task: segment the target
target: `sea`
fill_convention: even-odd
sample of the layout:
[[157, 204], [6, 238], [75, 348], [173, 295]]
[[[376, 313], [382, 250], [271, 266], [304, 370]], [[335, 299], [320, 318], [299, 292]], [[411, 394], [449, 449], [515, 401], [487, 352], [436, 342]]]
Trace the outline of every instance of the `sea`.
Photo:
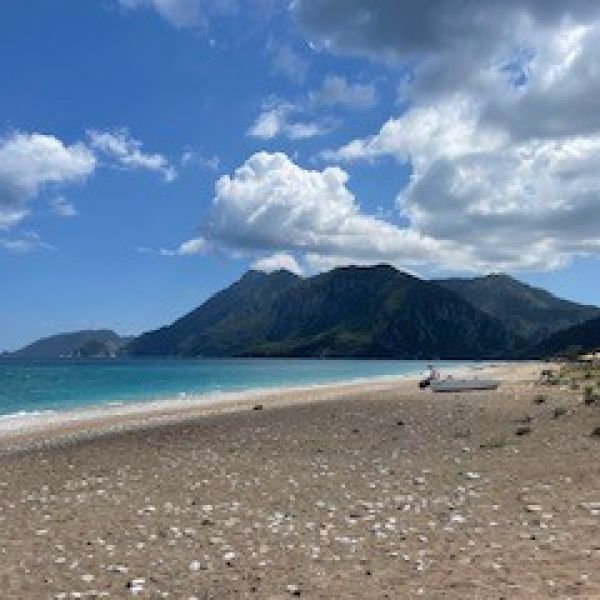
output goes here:
[[[72, 360], [24, 361], [12, 360], [0, 361], [0, 418], [18, 415], [38, 414], [47, 411], [63, 411], [107, 405], [134, 403], [201, 394], [211, 395], [211, 400], [218, 401], [219, 393], [267, 389], [311, 386], [418, 374], [427, 370], [428, 361], [376, 360], [263, 359], [148, 359]], [[436, 367], [442, 370], [480, 363], [436, 361]]]

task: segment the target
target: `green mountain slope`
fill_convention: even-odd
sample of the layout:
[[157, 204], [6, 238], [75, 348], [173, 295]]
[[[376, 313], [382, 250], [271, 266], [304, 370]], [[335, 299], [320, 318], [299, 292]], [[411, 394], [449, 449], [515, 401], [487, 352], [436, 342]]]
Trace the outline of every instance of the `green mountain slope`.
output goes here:
[[269, 275], [250, 272], [237, 282], [170, 326], [142, 335], [127, 347], [133, 355], [362, 357], [433, 358], [488, 358], [505, 356], [519, 346], [520, 340], [506, 329], [502, 323], [479, 310], [453, 292], [433, 282], [424, 281], [380, 264], [375, 267], [344, 267], [303, 280], [283, 270]]
[[529, 286], [506, 275], [497, 274], [470, 279], [446, 279], [436, 281], [441, 285], [459, 294], [477, 308], [501, 321], [515, 334], [525, 339], [532, 346], [558, 331], [572, 326], [600, 315], [600, 307], [582, 305], [558, 298], [544, 290]]
[[577, 348], [581, 352], [591, 352], [600, 350], [600, 318], [595, 318], [556, 333], [544, 340], [531, 351], [532, 357], [549, 357], [562, 354], [571, 349]]
[[134, 355], [221, 356], [231, 356], [238, 355], [250, 345], [263, 341], [271, 323], [271, 308], [275, 300], [286, 290], [302, 280], [288, 271], [279, 271], [268, 275], [250, 270], [236, 283], [216, 294], [199, 307], [170, 325], [141, 335], [128, 345], [127, 352]]

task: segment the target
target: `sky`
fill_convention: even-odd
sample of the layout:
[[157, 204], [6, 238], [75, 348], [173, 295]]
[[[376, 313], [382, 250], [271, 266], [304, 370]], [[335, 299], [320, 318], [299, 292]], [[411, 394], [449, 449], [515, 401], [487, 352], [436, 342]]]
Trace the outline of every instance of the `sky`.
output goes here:
[[102, 326], [133, 335], [171, 322], [252, 268], [267, 271], [283, 268], [308, 276], [340, 265], [388, 263], [422, 277], [473, 276], [502, 271], [568, 299], [600, 305], [600, 3], [583, 0], [378, 0], [60, 0], [1, 0], [0, 15], [0, 349], [13, 350], [43, 335]]

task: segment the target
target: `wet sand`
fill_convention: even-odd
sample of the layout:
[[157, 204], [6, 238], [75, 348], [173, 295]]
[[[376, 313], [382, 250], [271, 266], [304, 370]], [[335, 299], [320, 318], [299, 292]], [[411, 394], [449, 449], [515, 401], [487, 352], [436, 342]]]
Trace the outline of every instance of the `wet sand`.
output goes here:
[[583, 403], [581, 390], [534, 385], [542, 364], [499, 366], [493, 373], [505, 381], [498, 391], [440, 395], [418, 390], [414, 381], [387, 381], [253, 395], [217, 406], [181, 405], [122, 415], [113, 412], [2, 435], [0, 439], [0, 581], [2, 598], [282, 598], [600, 598], [600, 439], [589, 435], [600, 423], [600, 405]]

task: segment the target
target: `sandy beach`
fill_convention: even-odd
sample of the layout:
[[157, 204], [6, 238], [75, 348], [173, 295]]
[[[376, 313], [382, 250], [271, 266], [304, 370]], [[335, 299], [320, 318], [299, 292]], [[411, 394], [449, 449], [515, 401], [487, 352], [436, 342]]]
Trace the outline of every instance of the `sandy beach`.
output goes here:
[[499, 391], [441, 395], [418, 390], [414, 378], [241, 395], [216, 405], [187, 398], [128, 411], [121, 407], [0, 432], [0, 581], [3, 598], [279, 598], [600, 598], [600, 438], [589, 435], [600, 423], [600, 406], [584, 403], [581, 389], [535, 384], [543, 364], [503, 365], [477, 373], [502, 379]]

